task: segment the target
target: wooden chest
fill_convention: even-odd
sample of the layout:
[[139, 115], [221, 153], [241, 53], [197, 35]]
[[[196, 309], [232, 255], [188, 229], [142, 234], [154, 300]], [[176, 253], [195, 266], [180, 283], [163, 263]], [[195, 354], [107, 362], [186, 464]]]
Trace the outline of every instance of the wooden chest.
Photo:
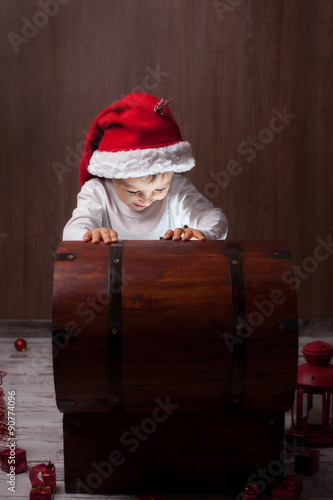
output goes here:
[[[131, 494], [153, 491], [176, 493], [212, 493], [237, 492], [250, 480], [264, 482], [258, 471], [265, 469], [275, 478], [284, 473], [281, 458], [284, 446], [284, 412], [291, 408], [296, 383], [298, 346], [297, 308], [290, 255], [281, 241], [223, 242], [124, 241], [112, 246], [79, 242], [63, 242], [59, 245], [54, 274], [53, 317], [54, 379], [58, 409], [63, 413], [66, 492]], [[265, 488], [272, 484], [266, 477]]]

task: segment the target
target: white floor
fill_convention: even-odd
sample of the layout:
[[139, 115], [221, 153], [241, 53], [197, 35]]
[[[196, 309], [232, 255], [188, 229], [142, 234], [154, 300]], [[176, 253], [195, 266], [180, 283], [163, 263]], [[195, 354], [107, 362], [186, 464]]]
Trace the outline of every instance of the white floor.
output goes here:
[[[51, 343], [50, 331], [40, 323], [28, 324], [21, 328], [20, 323], [14, 324], [4, 321], [0, 322], [0, 370], [8, 373], [3, 380], [2, 387], [7, 397], [8, 391], [15, 391], [15, 399], [16, 408], [15, 412], [18, 446], [26, 450], [28, 463], [31, 466], [44, 462], [53, 462], [56, 468], [57, 482], [57, 492], [54, 500], [77, 499], [88, 499], [96, 498], [100, 500], [116, 499], [121, 500], [133, 500], [135, 496], [73, 495], [65, 494], [64, 485], [62, 429], [62, 414], [56, 409], [53, 382]], [[304, 487], [302, 496], [303, 500], [333, 499], [333, 448], [317, 448], [321, 451], [320, 462], [320, 468], [314, 476], [299, 475], [303, 482]], [[320, 321], [301, 322], [300, 351], [305, 343], [310, 342], [316, 338], [333, 344], [333, 321], [322, 320]], [[15, 493], [8, 491], [7, 477], [6, 473], [0, 470], [0, 499], [7, 500], [19, 500], [29, 498], [31, 486], [27, 471], [16, 476]], [[164, 496], [165, 500], [179, 500], [183, 499], [194, 500], [228, 500], [234, 497], [220, 495], [216, 496]], [[16, 352], [13, 342], [20, 337], [24, 337], [28, 342], [28, 348], [26, 352]], [[286, 466], [286, 473], [293, 473], [292, 458]], [[300, 362], [304, 361], [300, 353]], [[269, 497], [259, 497], [264, 499]]]

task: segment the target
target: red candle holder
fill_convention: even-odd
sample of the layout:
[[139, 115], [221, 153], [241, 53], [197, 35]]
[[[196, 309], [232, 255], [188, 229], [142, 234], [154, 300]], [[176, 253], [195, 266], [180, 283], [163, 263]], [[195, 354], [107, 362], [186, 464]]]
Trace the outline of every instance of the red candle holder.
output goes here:
[[333, 419], [333, 366], [330, 362], [333, 356], [333, 346], [325, 342], [319, 341], [315, 341], [304, 346], [302, 351], [307, 362], [299, 366], [296, 387], [296, 408], [292, 410], [292, 422], [291, 427], [287, 432], [287, 437], [295, 437], [303, 435], [305, 444], [322, 444], [324, 445], [333, 443], [333, 427], [331, 423]]

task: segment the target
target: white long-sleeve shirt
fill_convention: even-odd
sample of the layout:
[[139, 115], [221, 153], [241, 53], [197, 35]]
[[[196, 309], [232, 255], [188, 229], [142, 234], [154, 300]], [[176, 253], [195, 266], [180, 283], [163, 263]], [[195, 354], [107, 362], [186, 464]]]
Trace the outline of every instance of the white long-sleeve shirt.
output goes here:
[[205, 235], [206, 239], [225, 239], [227, 235], [227, 219], [220, 209], [213, 206], [211, 202], [200, 193], [196, 189], [188, 179], [179, 174], [173, 174], [171, 185], [167, 195], [164, 199], [155, 201], [142, 212], [136, 212], [132, 210], [118, 198], [111, 179], [99, 178], [94, 178], [86, 182], [78, 195], [77, 208], [73, 211], [73, 215], [66, 225], [63, 232], [63, 240], [81, 240], [87, 231], [95, 228], [106, 227], [116, 231], [120, 240], [157, 240], [164, 235], [168, 229], [182, 228], [186, 225], [191, 228], [198, 229]]

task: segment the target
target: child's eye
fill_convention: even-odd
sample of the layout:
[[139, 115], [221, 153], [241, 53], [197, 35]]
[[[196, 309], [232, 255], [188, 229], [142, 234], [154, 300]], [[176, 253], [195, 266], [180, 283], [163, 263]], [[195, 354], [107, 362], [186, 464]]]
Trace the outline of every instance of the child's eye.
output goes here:
[[165, 188], [161, 188], [163, 189], [156, 189], [157, 192], [161, 192], [165, 190]]
[[129, 194], [132, 195], [137, 195], [141, 192], [139, 191], [135, 191], [137, 192], [132, 191], [128, 191]]

